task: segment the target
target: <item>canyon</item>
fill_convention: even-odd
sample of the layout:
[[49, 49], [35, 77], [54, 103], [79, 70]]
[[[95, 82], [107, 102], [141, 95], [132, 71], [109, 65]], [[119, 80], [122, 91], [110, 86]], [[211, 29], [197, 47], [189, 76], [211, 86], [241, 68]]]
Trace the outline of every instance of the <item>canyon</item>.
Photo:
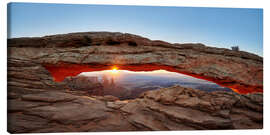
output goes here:
[[[152, 40], [139, 36], [126, 33], [100, 32], [84, 32], [78, 33], [63, 34], [41, 37], [29, 37], [8, 39], [8, 122], [8, 131], [12, 133], [63, 132], [114, 131], [135, 131], [158, 130], [183, 130], [206, 129], [263, 129], [263, 58], [254, 54], [242, 51], [237, 51], [221, 48], [209, 47], [205, 45], [188, 43], [182, 44], [174, 44], [156, 40]], [[86, 95], [77, 91], [70, 90], [69, 83], [73, 77], [83, 72], [99, 71], [112, 69], [115, 65], [121, 70], [138, 71], [150, 71], [163, 69], [168, 71], [180, 73], [210, 81], [225, 87], [231, 88], [234, 92], [219, 91], [207, 92], [180, 86], [175, 86], [142, 93], [138, 98], [120, 101], [118, 97], [107, 95], [103, 97], [99, 90], [101, 86], [93, 80], [81, 79], [91, 84], [91, 88], [80, 86], [88, 91], [100, 94], [92, 95]]]
[[107, 95], [111, 95], [117, 97], [121, 100], [132, 99], [137, 98], [144, 92], [152, 90], [156, 90], [162, 88], [173, 87], [171, 86], [179, 85], [183, 87], [191, 88], [209, 92], [214, 91], [226, 91], [230, 92], [234, 90], [224, 87], [222, 87], [214, 83], [209, 82], [204, 80], [198, 79], [192, 77], [177, 73], [169, 72], [162, 70], [151, 72], [134, 72], [122, 70], [104, 70], [106, 71], [94, 72], [84, 72], [76, 76], [72, 77], [70, 76], [64, 79], [67, 87], [66, 89], [74, 93], [78, 93], [91, 96], [95, 95], [102, 96]]

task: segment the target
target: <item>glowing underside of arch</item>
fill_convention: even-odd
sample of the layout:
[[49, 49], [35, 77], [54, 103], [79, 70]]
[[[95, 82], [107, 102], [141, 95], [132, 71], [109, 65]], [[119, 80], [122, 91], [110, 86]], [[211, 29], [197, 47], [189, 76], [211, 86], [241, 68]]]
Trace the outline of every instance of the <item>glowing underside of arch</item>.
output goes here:
[[163, 70], [167, 70], [167, 71], [179, 73], [191, 76], [196, 78], [205, 80], [213, 82], [221, 86], [230, 88], [236, 92], [239, 93], [244, 94], [256, 92], [263, 92], [263, 90], [262, 86], [247, 86], [240, 83], [234, 82], [230, 82], [222, 80], [219, 80], [205, 76], [199, 75], [183, 72], [180, 71], [171, 66], [152, 64], [146, 64], [136, 65], [138, 64], [130, 65], [113, 65], [93, 64], [78, 64], [62, 63], [59, 63], [55, 64], [43, 64], [44, 67], [49, 71], [53, 78], [55, 82], [59, 82], [63, 81], [66, 77], [71, 76], [76, 76], [81, 73], [84, 72], [91, 72], [96, 71], [111, 70], [114, 72], [118, 69], [122, 70], [135, 71], [148, 71]]

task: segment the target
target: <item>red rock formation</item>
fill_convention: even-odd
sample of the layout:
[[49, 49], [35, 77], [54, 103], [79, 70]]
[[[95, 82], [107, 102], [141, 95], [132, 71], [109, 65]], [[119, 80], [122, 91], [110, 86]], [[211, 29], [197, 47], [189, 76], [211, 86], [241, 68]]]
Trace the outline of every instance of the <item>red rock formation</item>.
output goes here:
[[46, 69], [50, 71], [55, 80], [59, 82], [67, 76], [74, 76], [84, 71], [98, 71], [112, 68], [110, 67], [116, 65], [121, 69], [135, 71], [151, 71], [157, 69], [164, 69], [170, 71], [177, 72], [208, 80], [227, 87], [232, 88], [239, 93], [262, 92], [263, 90], [263, 61], [262, 57], [249, 53], [241, 51], [234, 51], [227, 49], [208, 47], [202, 44], [172, 44], [161, 41], [152, 41], [146, 38], [130, 34], [99, 32], [92, 32], [87, 33], [77, 33], [49, 36], [38, 38], [17, 38], [8, 40], [9, 52], [9, 58], [33, 62], [46, 67]]
[[[263, 58], [253, 54], [241, 51], [210, 47], [200, 44], [172, 44], [161, 41], [154, 41], [135, 35], [119, 33], [99, 32], [90, 32], [86, 33], [77, 33], [31, 38], [22, 38], [8, 39], [8, 83], [8, 131], [13, 133], [50, 132], [108, 131], [134, 131], [157, 130], [183, 130], [206, 129], [261, 129], [263, 125], [263, 93], [253, 93], [263, 91]], [[82, 72], [110, 69], [115, 65], [120, 69], [134, 71], [150, 71], [160, 69], [177, 72], [212, 81], [227, 87], [232, 88], [240, 93], [249, 93], [247, 94], [240, 94], [232, 92], [206, 92], [180, 87], [180, 86], [153, 91], [149, 91], [138, 98], [132, 100], [120, 101], [112, 96], [97, 96], [77, 95], [66, 89], [66, 83], [62, 81], [68, 76], [75, 76]]]

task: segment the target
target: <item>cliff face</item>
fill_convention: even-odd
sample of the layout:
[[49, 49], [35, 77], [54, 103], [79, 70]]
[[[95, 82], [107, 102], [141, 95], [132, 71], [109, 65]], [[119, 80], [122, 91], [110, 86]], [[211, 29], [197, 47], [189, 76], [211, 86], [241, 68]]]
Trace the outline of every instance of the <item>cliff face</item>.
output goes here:
[[[20, 132], [50, 132], [73, 131], [117, 131], [148, 130], [172, 130], [195, 129], [235, 129], [262, 128], [263, 110], [263, 94], [255, 92], [263, 92], [263, 59], [256, 55], [245, 52], [209, 47], [199, 44], [172, 44], [161, 41], [152, 41], [142, 37], [129, 34], [100, 32], [91, 32], [89, 33], [77, 33], [36, 38], [26, 38], [8, 39], [8, 130], [15, 133]], [[112, 96], [95, 96], [89, 97], [81, 95], [74, 95], [72, 91], [68, 91], [64, 79], [69, 76], [75, 76], [82, 72], [110, 69], [116, 65], [119, 69], [135, 71], [148, 71], [160, 69], [187, 74], [199, 78], [209, 80], [233, 89], [241, 94], [222, 92], [213, 92], [209, 93], [180, 87], [181, 86], [147, 92], [137, 99], [121, 101]]]

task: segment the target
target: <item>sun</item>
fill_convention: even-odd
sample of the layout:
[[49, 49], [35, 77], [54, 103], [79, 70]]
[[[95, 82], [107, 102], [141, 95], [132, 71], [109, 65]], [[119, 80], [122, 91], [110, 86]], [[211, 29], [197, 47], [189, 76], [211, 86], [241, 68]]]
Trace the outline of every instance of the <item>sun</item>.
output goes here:
[[117, 67], [114, 67], [109, 71], [113, 74], [117, 74], [119, 71]]

